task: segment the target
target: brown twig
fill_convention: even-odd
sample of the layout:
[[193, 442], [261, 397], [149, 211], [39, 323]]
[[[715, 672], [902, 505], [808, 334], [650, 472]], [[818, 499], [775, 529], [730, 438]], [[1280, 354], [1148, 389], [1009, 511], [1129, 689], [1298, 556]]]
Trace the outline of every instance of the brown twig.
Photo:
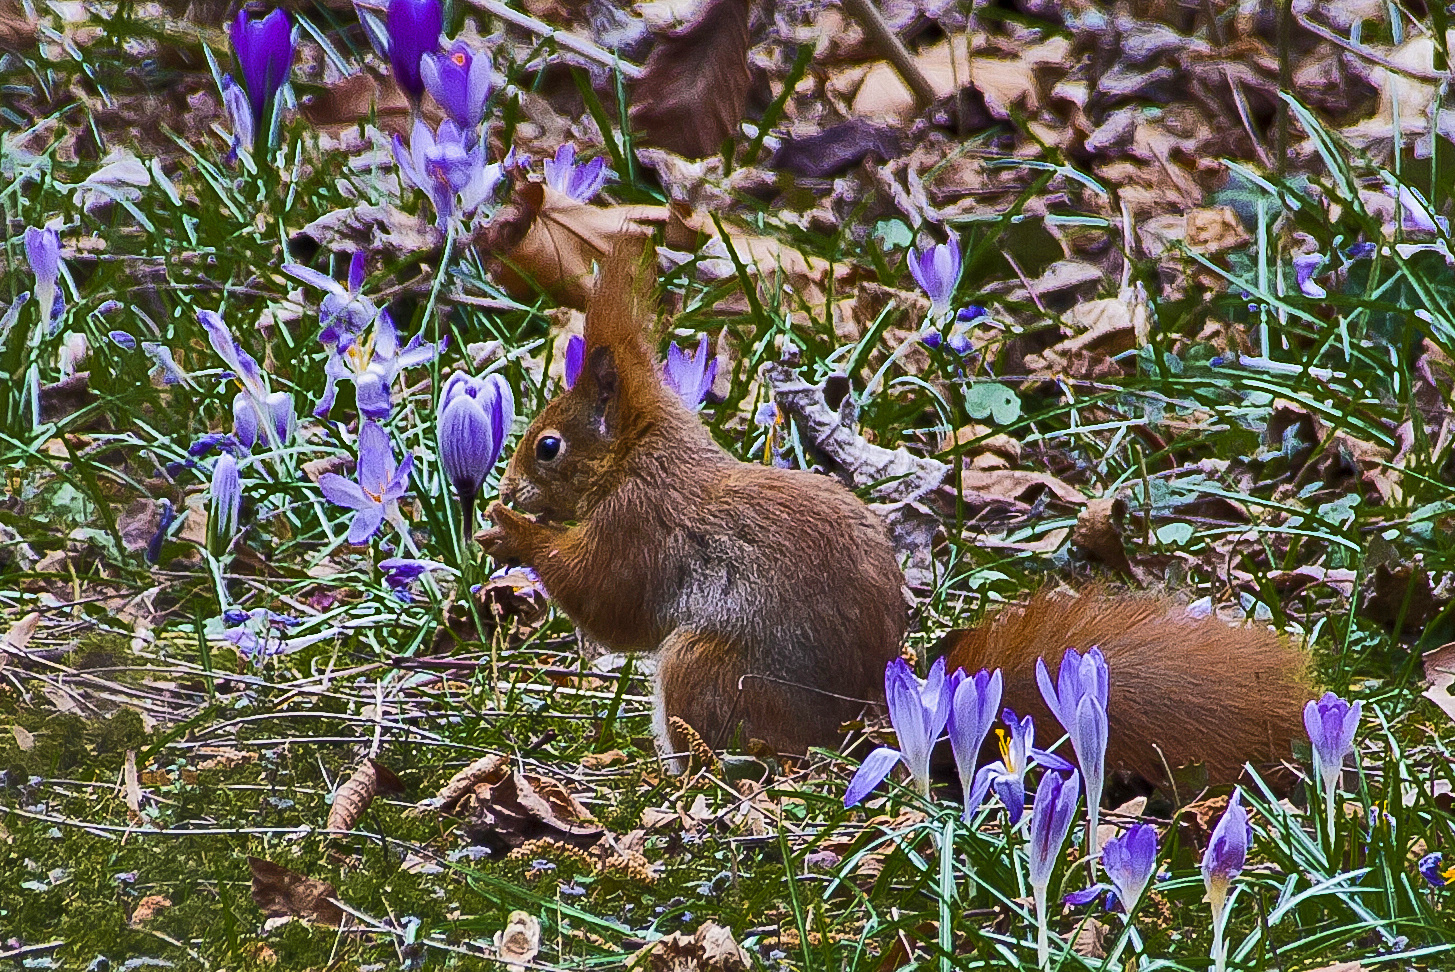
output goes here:
[[1318, 36], [1358, 56], [1390, 71], [1416, 80], [1433, 83], [1437, 83], [1447, 79], [1451, 75], [1424, 71], [1400, 65], [1370, 49], [1354, 43], [1326, 28], [1313, 22], [1303, 15], [1295, 12], [1294, 19], [1303, 27]]
[[841, 0], [842, 8], [857, 20], [869, 39], [894, 68], [914, 96], [917, 110], [923, 110], [933, 104], [937, 97], [935, 90], [916, 64], [905, 46], [883, 18], [872, 0]]
[[539, 35], [544, 39], [553, 41], [561, 47], [608, 67], [618, 67], [625, 77], [634, 80], [640, 77], [643, 71], [641, 66], [619, 59], [615, 54], [577, 35], [554, 28], [544, 22], [507, 6], [498, 0], [468, 0], [471, 4], [507, 22]]

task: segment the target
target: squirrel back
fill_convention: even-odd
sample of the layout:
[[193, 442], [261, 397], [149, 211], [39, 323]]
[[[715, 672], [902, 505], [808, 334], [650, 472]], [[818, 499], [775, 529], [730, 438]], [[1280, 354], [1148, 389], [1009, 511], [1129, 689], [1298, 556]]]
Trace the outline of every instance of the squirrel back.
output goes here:
[[1154, 595], [1113, 595], [1096, 588], [1073, 596], [1043, 591], [1023, 605], [1004, 609], [991, 621], [975, 629], [952, 632], [945, 637], [948, 670], [1003, 669], [1004, 707], [1035, 716], [1039, 744], [1049, 745], [1062, 731], [1043, 701], [1036, 681], [1035, 662], [1043, 658], [1054, 681], [1066, 648], [1100, 647], [1110, 672], [1107, 771], [1127, 770], [1152, 783], [1167, 783], [1168, 771], [1196, 761], [1204, 764], [1211, 784], [1234, 782], [1247, 762], [1269, 765], [1292, 757], [1291, 742], [1303, 735], [1302, 707], [1313, 695], [1306, 656], [1267, 627], [1249, 624], [1233, 627], [1214, 617], [1195, 617], [1166, 597]]
[[502, 480], [501, 495], [536, 520], [497, 504], [488, 513], [496, 527], [477, 537], [497, 559], [516, 560], [535, 568], [553, 599], [589, 637], [617, 650], [657, 650], [657, 732], [663, 746], [684, 752], [687, 740], [669, 726], [673, 717], [683, 720], [711, 744], [724, 745], [737, 730], [786, 753], [839, 743], [839, 726], [881, 695], [885, 665], [898, 651], [907, 621], [900, 568], [884, 524], [852, 493], [828, 477], [740, 462], [719, 447], [696, 415], [666, 385], [646, 337], [654, 313], [650, 285], [656, 278], [641, 251], [616, 251], [604, 261], [586, 317], [584, 365], [575, 385], [549, 402], [521, 439]]

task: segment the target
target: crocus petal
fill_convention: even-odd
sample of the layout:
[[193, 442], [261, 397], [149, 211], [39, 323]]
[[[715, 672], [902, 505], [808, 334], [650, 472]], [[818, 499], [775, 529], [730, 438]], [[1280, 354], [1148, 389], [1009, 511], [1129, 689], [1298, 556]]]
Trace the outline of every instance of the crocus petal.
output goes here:
[[116, 345], [128, 351], [136, 350], [137, 344], [136, 338], [127, 332], [119, 330], [112, 330], [108, 332], [108, 338]]
[[389, 37], [389, 55], [392, 73], [400, 88], [416, 103], [425, 91], [421, 73], [421, 60], [424, 54], [438, 50], [440, 32], [443, 25], [443, 9], [439, 0], [390, 0], [385, 24]]
[[359, 452], [357, 468], [359, 485], [366, 492], [378, 497], [383, 495], [396, 468], [391, 444], [387, 434], [375, 421], [364, 421], [358, 435], [358, 448]]
[[572, 335], [568, 338], [565, 352], [564, 371], [563, 375], [565, 386], [568, 390], [573, 388], [581, 373], [584, 363], [584, 338], [579, 335]]
[[979, 808], [991, 786], [993, 779], [999, 774], [1004, 774], [1004, 768], [1002, 764], [992, 763], [980, 768], [975, 774], [964, 795], [964, 811], [961, 819], [968, 822], [975, 809]]
[[864, 760], [847, 788], [844, 800], [845, 808], [857, 805], [881, 782], [885, 779], [902, 757], [897, 750], [881, 746], [869, 754]]
[[355, 510], [360, 510], [377, 504], [366, 496], [358, 484], [335, 473], [326, 473], [319, 476], [318, 485], [325, 498], [332, 504]]
[[257, 443], [260, 429], [257, 409], [251, 397], [245, 392], [238, 392], [233, 401], [232, 406], [234, 422], [234, 436], [244, 449], [251, 451]]
[[995, 719], [995, 714], [1000, 708], [1002, 692], [1002, 676], [999, 668], [993, 674], [983, 670], [972, 677], [963, 678], [955, 687], [951, 700], [947, 723], [952, 748], [962, 786], [969, 787], [976, 776], [975, 766], [981, 746]]
[[357, 511], [351, 519], [350, 526], [347, 537], [347, 542], [353, 545], [361, 545], [368, 542], [378, 531], [384, 520], [385, 511], [382, 504], [372, 504]]
[[990, 777], [990, 785], [1007, 811], [1010, 827], [1018, 824], [1025, 810], [1025, 787], [1023, 777], [1014, 773], [994, 774]]
[[227, 541], [236, 533], [242, 496], [242, 486], [237, 462], [230, 454], [224, 453], [216, 461], [210, 486], [211, 502], [211, 513], [217, 536]]
[[388, 417], [392, 409], [391, 391], [383, 375], [372, 366], [369, 370], [355, 378], [356, 404], [361, 415], [368, 419], [377, 421]]
[[1028, 876], [1032, 887], [1043, 888], [1048, 884], [1055, 861], [1066, 838], [1079, 798], [1080, 781], [1074, 772], [1068, 777], [1049, 772], [1041, 778], [1033, 803], [1029, 835]]
[[290, 441], [296, 426], [296, 415], [292, 395], [282, 391], [270, 394], [265, 401], [276, 440], [279, 446], [286, 446]]

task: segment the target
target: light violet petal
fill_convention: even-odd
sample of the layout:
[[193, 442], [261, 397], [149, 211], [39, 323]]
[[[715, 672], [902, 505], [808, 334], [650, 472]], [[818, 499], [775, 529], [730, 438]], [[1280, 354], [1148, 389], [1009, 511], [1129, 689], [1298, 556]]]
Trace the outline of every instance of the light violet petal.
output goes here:
[[857, 805], [876, 787], [886, 778], [902, 757], [898, 751], [885, 747], [880, 747], [872, 752], [866, 757], [848, 786], [844, 800], [844, 806], [849, 807]]
[[359, 510], [376, 504], [364, 495], [363, 490], [354, 482], [334, 473], [325, 473], [319, 477], [318, 484], [324, 496], [330, 503], [350, 509]]

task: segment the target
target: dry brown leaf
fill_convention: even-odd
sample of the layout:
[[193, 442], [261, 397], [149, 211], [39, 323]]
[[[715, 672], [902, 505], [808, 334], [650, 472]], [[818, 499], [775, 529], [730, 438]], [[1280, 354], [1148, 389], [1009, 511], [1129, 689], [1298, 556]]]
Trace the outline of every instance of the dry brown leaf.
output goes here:
[[509, 294], [527, 300], [542, 289], [564, 304], [583, 310], [594, 279], [595, 265], [624, 238], [642, 236], [667, 220], [667, 211], [662, 207], [642, 205], [598, 207], [582, 203], [538, 183], [519, 184], [512, 198], [480, 232], [477, 242], [482, 252], [493, 255], [492, 275]]
[[1073, 543], [1097, 560], [1125, 574], [1135, 576], [1126, 554], [1123, 539], [1127, 509], [1125, 502], [1119, 498], [1097, 498], [1089, 500], [1086, 507], [1078, 517], [1077, 523], [1072, 532]]
[[580, 765], [586, 769], [597, 770], [629, 764], [629, 757], [622, 751], [614, 749], [602, 753], [588, 754], [580, 759]]
[[[300, 111], [313, 127], [335, 135], [374, 120], [384, 132], [408, 138], [411, 124], [409, 102], [391, 78], [381, 80], [368, 72], [362, 71], [325, 85], [322, 91], [304, 98], [300, 104]], [[443, 116], [432, 102], [425, 102], [423, 113], [432, 126], [436, 126]]]
[[1450, 719], [1455, 720], [1455, 695], [1450, 691], [1455, 684], [1455, 641], [1441, 646], [1424, 654], [1423, 660], [1427, 683], [1423, 695], [1441, 709]]
[[1077, 954], [1092, 959], [1104, 959], [1107, 954], [1105, 946], [1109, 931], [1108, 926], [1094, 918], [1089, 918], [1078, 927], [1071, 949]]
[[750, 82], [748, 59], [750, 6], [746, 0], [705, 0], [691, 23], [658, 39], [639, 77], [632, 84], [631, 124], [647, 144], [659, 146], [688, 158], [701, 158], [719, 153], [725, 141], [736, 136], [744, 114]]
[[536, 917], [524, 911], [516, 910], [509, 915], [508, 923], [503, 931], [495, 933], [494, 940], [497, 956], [510, 970], [523, 970], [540, 951], [541, 923]]
[[123, 769], [123, 785], [125, 802], [129, 810], [135, 815], [140, 816], [142, 794], [136, 764], [136, 752], [128, 749], [125, 754]]
[[149, 895], [142, 898], [137, 904], [128, 920], [128, 925], [133, 928], [138, 928], [150, 920], [160, 911], [172, 905], [172, 901], [164, 895]]
[[325, 827], [328, 831], [347, 831], [352, 829], [377, 794], [400, 794], [404, 792], [404, 786], [392, 770], [372, 759], [366, 759], [335, 793]]
[[40, 616], [39, 612], [30, 612], [9, 627], [3, 639], [5, 647], [19, 654], [24, 653], [39, 624]]
[[1112, 358], [1144, 343], [1150, 330], [1150, 313], [1147, 294], [1140, 283], [1134, 288], [1129, 288], [1117, 297], [1086, 302], [1071, 309], [1062, 318], [1065, 327], [1073, 335], [1040, 353], [1026, 356], [1025, 363], [1030, 373], [1047, 378], [1066, 376], [1089, 378], [1122, 374], [1122, 368]]
[[478, 586], [473, 595], [477, 604], [487, 617], [493, 617], [501, 620], [512, 619], [525, 628], [532, 626], [545, 619], [548, 605], [548, 598], [544, 587], [525, 572], [513, 570], [497, 576], [492, 576]]
[[198, 770], [231, 769], [241, 765], [258, 761], [258, 755], [257, 751], [242, 751], [225, 747], [201, 747], [198, 751], [198, 755], [208, 757], [198, 764]]
[[308, 877], [284, 867], [251, 855], [248, 859], [252, 878], [252, 896], [255, 903], [268, 918], [295, 917], [334, 927], [343, 924], [344, 911], [331, 900], [339, 896], [331, 883]]
[[11, 731], [17, 746], [23, 752], [27, 752], [33, 750], [35, 743], [35, 737], [30, 731], [18, 725], [11, 725]]
[[399, 260], [414, 258], [440, 245], [443, 238], [423, 215], [411, 215], [393, 206], [361, 204], [325, 214], [303, 228], [298, 235], [313, 240], [322, 250], [337, 251], [369, 250], [375, 252], [382, 251], [386, 259]]
[[34, 47], [37, 39], [37, 25], [30, 20], [21, 4], [18, 0], [0, 0], [0, 50], [21, 52]]
[[437, 809], [449, 814], [453, 812], [459, 800], [468, 794], [479, 784], [491, 784], [500, 780], [509, 769], [507, 757], [500, 754], [490, 754], [474, 761], [456, 773], [441, 789], [435, 797], [420, 804], [418, 809]]
[[664, 937], [640, 950], [630, 961], [630, 967], [641, 972], [744, 972], [751, 967], [751, 959], [736, 941], [731, 929], [709, 921], [705, 923], [693, 934], [679, 933]]

